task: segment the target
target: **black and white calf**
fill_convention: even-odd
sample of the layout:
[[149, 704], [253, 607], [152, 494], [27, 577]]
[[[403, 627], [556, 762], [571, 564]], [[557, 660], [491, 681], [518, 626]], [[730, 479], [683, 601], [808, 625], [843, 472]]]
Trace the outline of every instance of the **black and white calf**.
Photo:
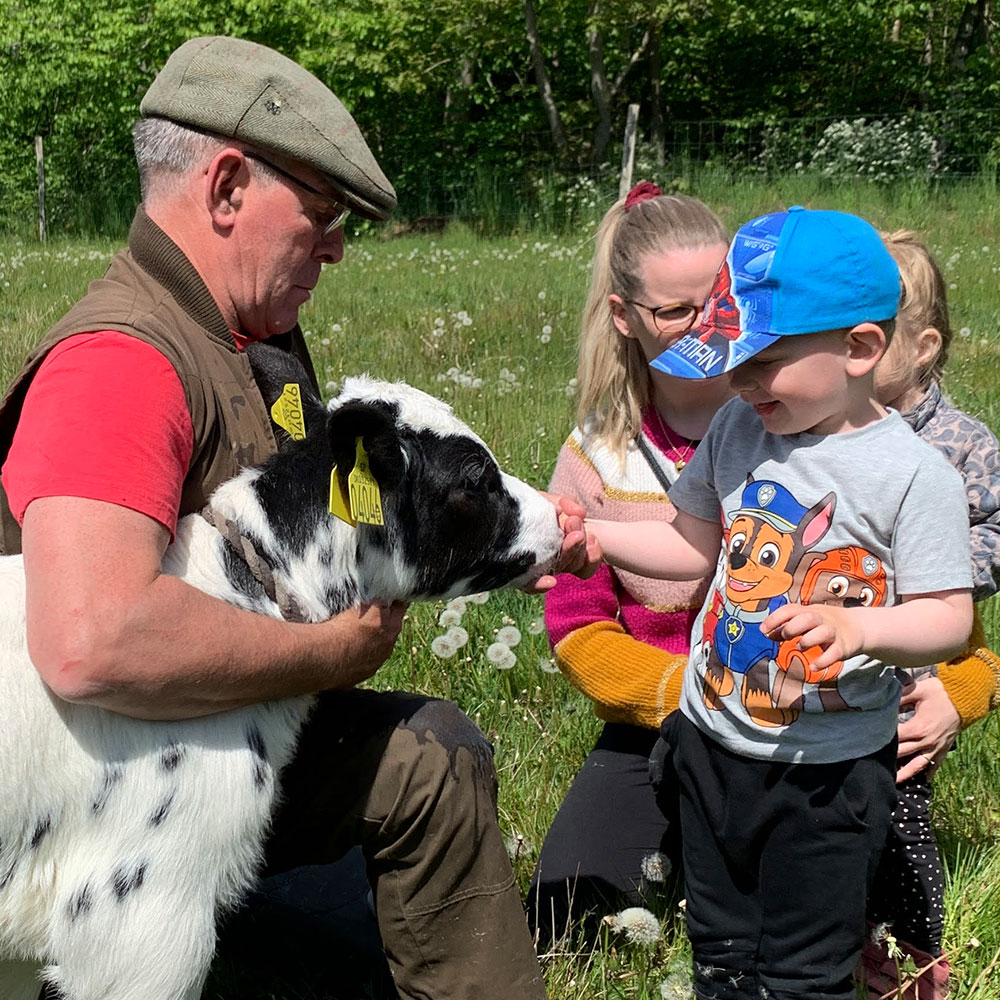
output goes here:
[[[216, 915], [241, 897], [254, 877], [277, 788], [278, 772], [289, 759], [312, 700], [303, 696], [184, 722], [146, 722], [54, 698], [31, 665], [25, 648], [23, 567], [19, 556], [0, 560], [0, 998], [35, 1000], [41, 975], [69, 1000], [196, 1000], [214, 950]], [[305, 394], [306, 440], [283, 440], [279, 454], [218, 488], [204, 516], [185, 517], [163, 559], [163, 569], [210, 593], [255, 612], [321, 621], [359, 601], [446, 597], [531, 581], [551, 568], [562, 539], [552, 505], [531, 488], [501, 472], [487, 448], [443, 403], [409, 386], [352, 378], [329, 408]], [[381, 496], [385, 526], [349, 525], [328, 514], [330, 468], [353, 469], [356, 438], [362, 437]], [[307, 382], [280, 351], [259, 351], [254, 363], [269, 406], [286, 381]]]

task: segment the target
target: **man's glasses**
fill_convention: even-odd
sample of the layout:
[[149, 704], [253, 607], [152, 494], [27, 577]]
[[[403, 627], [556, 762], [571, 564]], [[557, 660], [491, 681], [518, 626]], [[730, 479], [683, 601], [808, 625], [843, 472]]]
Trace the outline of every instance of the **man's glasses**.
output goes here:
[[635, 300], [625, 299], [628, 303], [645, 309], [650, 312], [654, 324], [659, 332], [666, 334], [687, 332], [693, 325], [696, 318], [701, 311], [700, 307], [678, 303], [656, 306], [650, 306]]
[[317, 224], [324, 238], [330, 236], [333, 232], [344, 224], [351, 210], [346, 206], [313, 187], [258, 153], [248, 150], [243, 150], [245, 156], [263, 163], [272, 170], [322, 201], [327, 207]]

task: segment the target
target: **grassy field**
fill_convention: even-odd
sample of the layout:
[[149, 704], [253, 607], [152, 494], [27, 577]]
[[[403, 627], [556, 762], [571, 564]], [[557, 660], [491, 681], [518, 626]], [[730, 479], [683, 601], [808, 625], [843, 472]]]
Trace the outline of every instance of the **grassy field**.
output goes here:
[[[439, 237], [362, 238], [350, 244], [345, 260], [327, 275], [301, 317], [323, 383], [330, 394], [345, 375], [364, 371], [407, 381], [446, 399], [488, 441], [506, 468], [538, 486], [546, 485], [561, 442], [574, 423], [575, 345], [597, 215], [556, 237], [532, 233], [483, 241], [471, 230], [453, 227]], [[469, 605], [462, 620], [470, 642], [449, 659], [430, 652], [443, 606], [413, 607], [396, 653], [376, 679], [381, 687], [402, 687], [455, 699], [496, 744], [501, 786], [501, 821], [525, 884], [547, 825], [599, 728], [587, 702], [556, 671], [540, 626], [541, 600], [520, 594], [494, 594], [485, 605]], [[945, 387], [956, 402], [1000, 430], [1000, 199], [992, 185], [977, 184], [931, 193], [924, 187], [831, 189], [802, 177], [771, 183], [706, 178], [690, 190], [716, 208], [731, 227], [756, 214], [795, 203], [860, 212], [881, 228], [917, 228], [931, 244], [947, 275], [956, 335]], [[1000, 779], [998, 719], [990, 718], [966, 731], [936, 778], [935, 821], [948, 867], [946, 949], [954, 971], [954, 1000], [1000, 998]], [[0, 241], [0, 379], [8, 381], [28, 346], [82, 293], [88, 280], [100, 274], [115, 248], [111, 242], [30, 244]], [[675, 905], [663, 905], [664, 933], [657, 947], [643, 950], [606, 937], [543, 958], [550, 995], [553, 999], [685, 997], [686, 951]], [[500, 628], [513, 624], [522, 632], [513, 669], [500, 670], [487, 660], [486, 650]], [[992, 646], [1000, 647], [998, 608], [992, 601], [984, 610]], [[260, 997], [323, 997], [276, 985], [259, 988]], [[247, 995], [216, 987], [210, 994], [224, 1000]]]

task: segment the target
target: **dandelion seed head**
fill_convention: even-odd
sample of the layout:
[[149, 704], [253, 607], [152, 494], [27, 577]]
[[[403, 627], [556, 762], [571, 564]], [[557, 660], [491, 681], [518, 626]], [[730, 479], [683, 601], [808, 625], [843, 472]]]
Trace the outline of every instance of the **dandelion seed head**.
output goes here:
[[457, 649], [465, 646], [469, 640], [469, 635], [466, 629], [458, 625], [452, 625], [448, 630], [446, 636], [453, 642]]
[[447, 634], [437, 636], [431, 643], [431, 650], [434, 655], [442, 659], [448, 659], [455, 655], [458, 647]]
[[446, 607], [441, 613], [438, 618], [438, 623], [441, 627], [458, 626], [462, 620], [463, 612], [456, 608]]
[[629, 907], [614, 915], [605, 916], [603, 919], [613, 932], [623, 934], [629, 943], [650, 947], [654, 946], [659, 940], [661, 931], [659, 920], [649, 910], [642, 907]]
[[664, 883], [672, 870], [672, 865], [669, 858], [661, 852], [653, 851], [642, 858], [640, 865], [642, 875], [648, 882], [660, 884]]
[[540, 617], [533, 620], [529, 625], [527, 630], [529, 634], [534, 635], [542, 634], [545, 630], [544, 620]]
[[510, 669], [516, 664], [516, 657], [510, 647], [501, 642], [494, 642], [487, 649], [486, 654], [488, 661], [498, 668], [503, 670]]
[[518, 628], [513, 625], [506, 625], [497, 632], [496, 638], [496, 642], [501, 643], [509, 647], [514, 647], [518, 645], [522, 637]]

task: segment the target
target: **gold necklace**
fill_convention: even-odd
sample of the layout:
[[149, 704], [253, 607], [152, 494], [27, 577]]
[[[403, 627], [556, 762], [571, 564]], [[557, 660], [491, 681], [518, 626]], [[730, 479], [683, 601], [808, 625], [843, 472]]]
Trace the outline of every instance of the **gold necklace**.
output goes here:
[[679, 472], [684, 469], [686, 465], [693, 455], [696, 444], [688, 439], [681, 438], [686, 444], [682, 447], [673, 441], [672, 436], [668, 431], [665, 423], [657, 408], [653, 407], [664, 439], [674, 455], [667, 455], [668, 459], [673, 459], [675, 469]]

